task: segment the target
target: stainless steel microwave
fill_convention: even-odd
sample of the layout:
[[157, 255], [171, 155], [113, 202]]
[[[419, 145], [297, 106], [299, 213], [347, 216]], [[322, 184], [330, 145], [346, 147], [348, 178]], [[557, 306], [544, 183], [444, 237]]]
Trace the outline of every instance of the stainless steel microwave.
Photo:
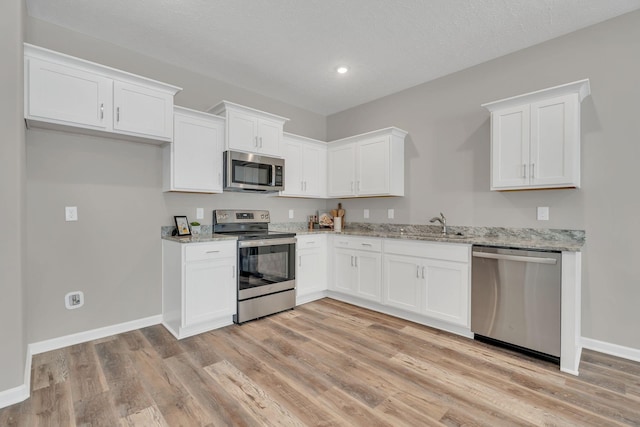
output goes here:
[[231, 191], [275, 192], [284, 190], [284, 160], [277, 158], [249, 153], [238, 152], [234, 151], [224, 151], [224, 191]]

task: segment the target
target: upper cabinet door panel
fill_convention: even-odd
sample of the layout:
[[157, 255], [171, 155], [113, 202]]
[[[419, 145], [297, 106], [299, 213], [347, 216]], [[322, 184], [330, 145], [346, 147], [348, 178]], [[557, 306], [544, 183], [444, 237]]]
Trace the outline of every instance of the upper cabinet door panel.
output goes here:
[[329, 197], [334, 197], [355, 196], [355, 174], [356, 144], [349, 144], [344, 146], [335, 148], [329, 148], [328, 157], [329, 168], [328, 183], [329, 187], [328, 189]]
[[171, 141], [173, 132], [173, 96], [169, 93], [157, 91], [149, 88], [118, 81], [114, 81], [114, 130], [121, 132], [167, 139]]
[[492, 147], [492, 188], [505, 188], [521, 186], [528, 184], [529, 142], [529, 130], [530, 122], [528, 104], [503, 110], [492, 113], [491, 129], [493, 142]]
[[319, 147], [311, 146], [304, 147], [302, 154], [302, 159], [303, 171], [302, 171], [304, 191], [305, 195], [309, 197], [321, 197], [325, 195], [326, 191], [326, 150]]
[[283, 127], [281, 123], [269, 121], [270, 120], [258, 119], [258, 141], [259, 153], [267, 155], [276, 156], [280, 156], [280, 147], [283, 131]]
[[579, 159], [579, 123], [577, 93], [531, 104], [531, 183], [535, 185], [565, 184], [570, 185], [574, 176], [579, 169], [579, 164], [576, 164]]
[[358, 144], [358, 168], [357, 191], [358, 195], [362, 196], [387, 194], [391, 191], [389, 183], [390, 179], [390, 137], [386, 136], [369, 139]]
[[28, 94], [25, 106], [25, 117], [82, 127], [92, 128], [100, 130], [109, 130], [111, 122], [111, 103], [112, 81], [99, 75], [74, 68], [37, 59], [31, 58], [27, 62], [28, 72]]
[[205, 120], [181, 114], [175, 114], [175, 127], [173, 149], [174, 185], [176, 190], [216, 192], [222, 192], [222, 153], [224, 129], [224, 123]]
[[231, 110], [228, 114], [227, 127], [228, 125], [228, 142], [229, 148], [242, 151], [256, 152], [258, 148], [258, 121], [254, 116], [238, 111]]

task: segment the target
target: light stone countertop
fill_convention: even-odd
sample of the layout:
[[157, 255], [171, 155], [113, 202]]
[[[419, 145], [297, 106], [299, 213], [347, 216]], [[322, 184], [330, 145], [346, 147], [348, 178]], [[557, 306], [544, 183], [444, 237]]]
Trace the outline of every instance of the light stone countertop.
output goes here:
[[[440, 242], [539, 250], [579, 252], [585, 243], [585, 232], [581, 230], [566, 230], [544, 229], [490, 227], [472, 227], [450, 226], [447, 237], [442, 235], [438, 226], [426, 225], [383, 224], [363, 223], [351, 223], [341, 232], [335, 232], [329, 229], [319, 229], [309, 230], [304, 223], [272, 223], [269, 230], [294, 232], [298, 235], [326, 234], [344, 236], [354, 236], [421, 241]], [[162, 227], [161, 235], [163, 239], [180, 243], [197, 243], [230, 240], [237, 240], [236, 236], [231, 236], [211, 233], [211, 226], [203, 226], [203, 232], [198, 236], [189, 236], [183, 237], [171, 236], [172, 226]]]

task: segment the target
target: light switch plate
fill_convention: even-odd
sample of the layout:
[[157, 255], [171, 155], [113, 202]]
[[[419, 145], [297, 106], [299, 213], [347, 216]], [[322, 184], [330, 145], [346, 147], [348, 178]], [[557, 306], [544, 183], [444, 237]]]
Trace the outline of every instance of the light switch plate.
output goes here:
[[204, 209], [202, 208], [197, 208], [196, 211], [196, 219], [204, 219]]
[[388, 219], [393, 219], [394, 217], [394, 209], [388, 209]]
[[288, 215], [289, 219], [293, 219], [294, 217], [294, 211], [293, 209], [289, 209]]
[[69, 206], [71, 207], [65, 207], [65, 221], [78, 221], [78, 214], [77, 207], [73, 206]]
[[548, 221], [549, 219], [549, 207], [537, 207], [537, 220], [544, 221]]
[[369, 209], [364, 209], [364, 214], [363, 212], [364, 219], [369, 219], [370, 215], [370, 213]]

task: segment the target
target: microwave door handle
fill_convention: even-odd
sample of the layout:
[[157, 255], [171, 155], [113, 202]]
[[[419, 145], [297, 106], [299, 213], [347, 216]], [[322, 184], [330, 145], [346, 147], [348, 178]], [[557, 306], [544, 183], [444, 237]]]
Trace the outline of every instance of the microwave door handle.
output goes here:
[[276, 169], [277, 169], [275, 165], [274, 164], [271, 168], [272, 172], [271, 183], [272, 186], [275, 186], [276, 184]]

